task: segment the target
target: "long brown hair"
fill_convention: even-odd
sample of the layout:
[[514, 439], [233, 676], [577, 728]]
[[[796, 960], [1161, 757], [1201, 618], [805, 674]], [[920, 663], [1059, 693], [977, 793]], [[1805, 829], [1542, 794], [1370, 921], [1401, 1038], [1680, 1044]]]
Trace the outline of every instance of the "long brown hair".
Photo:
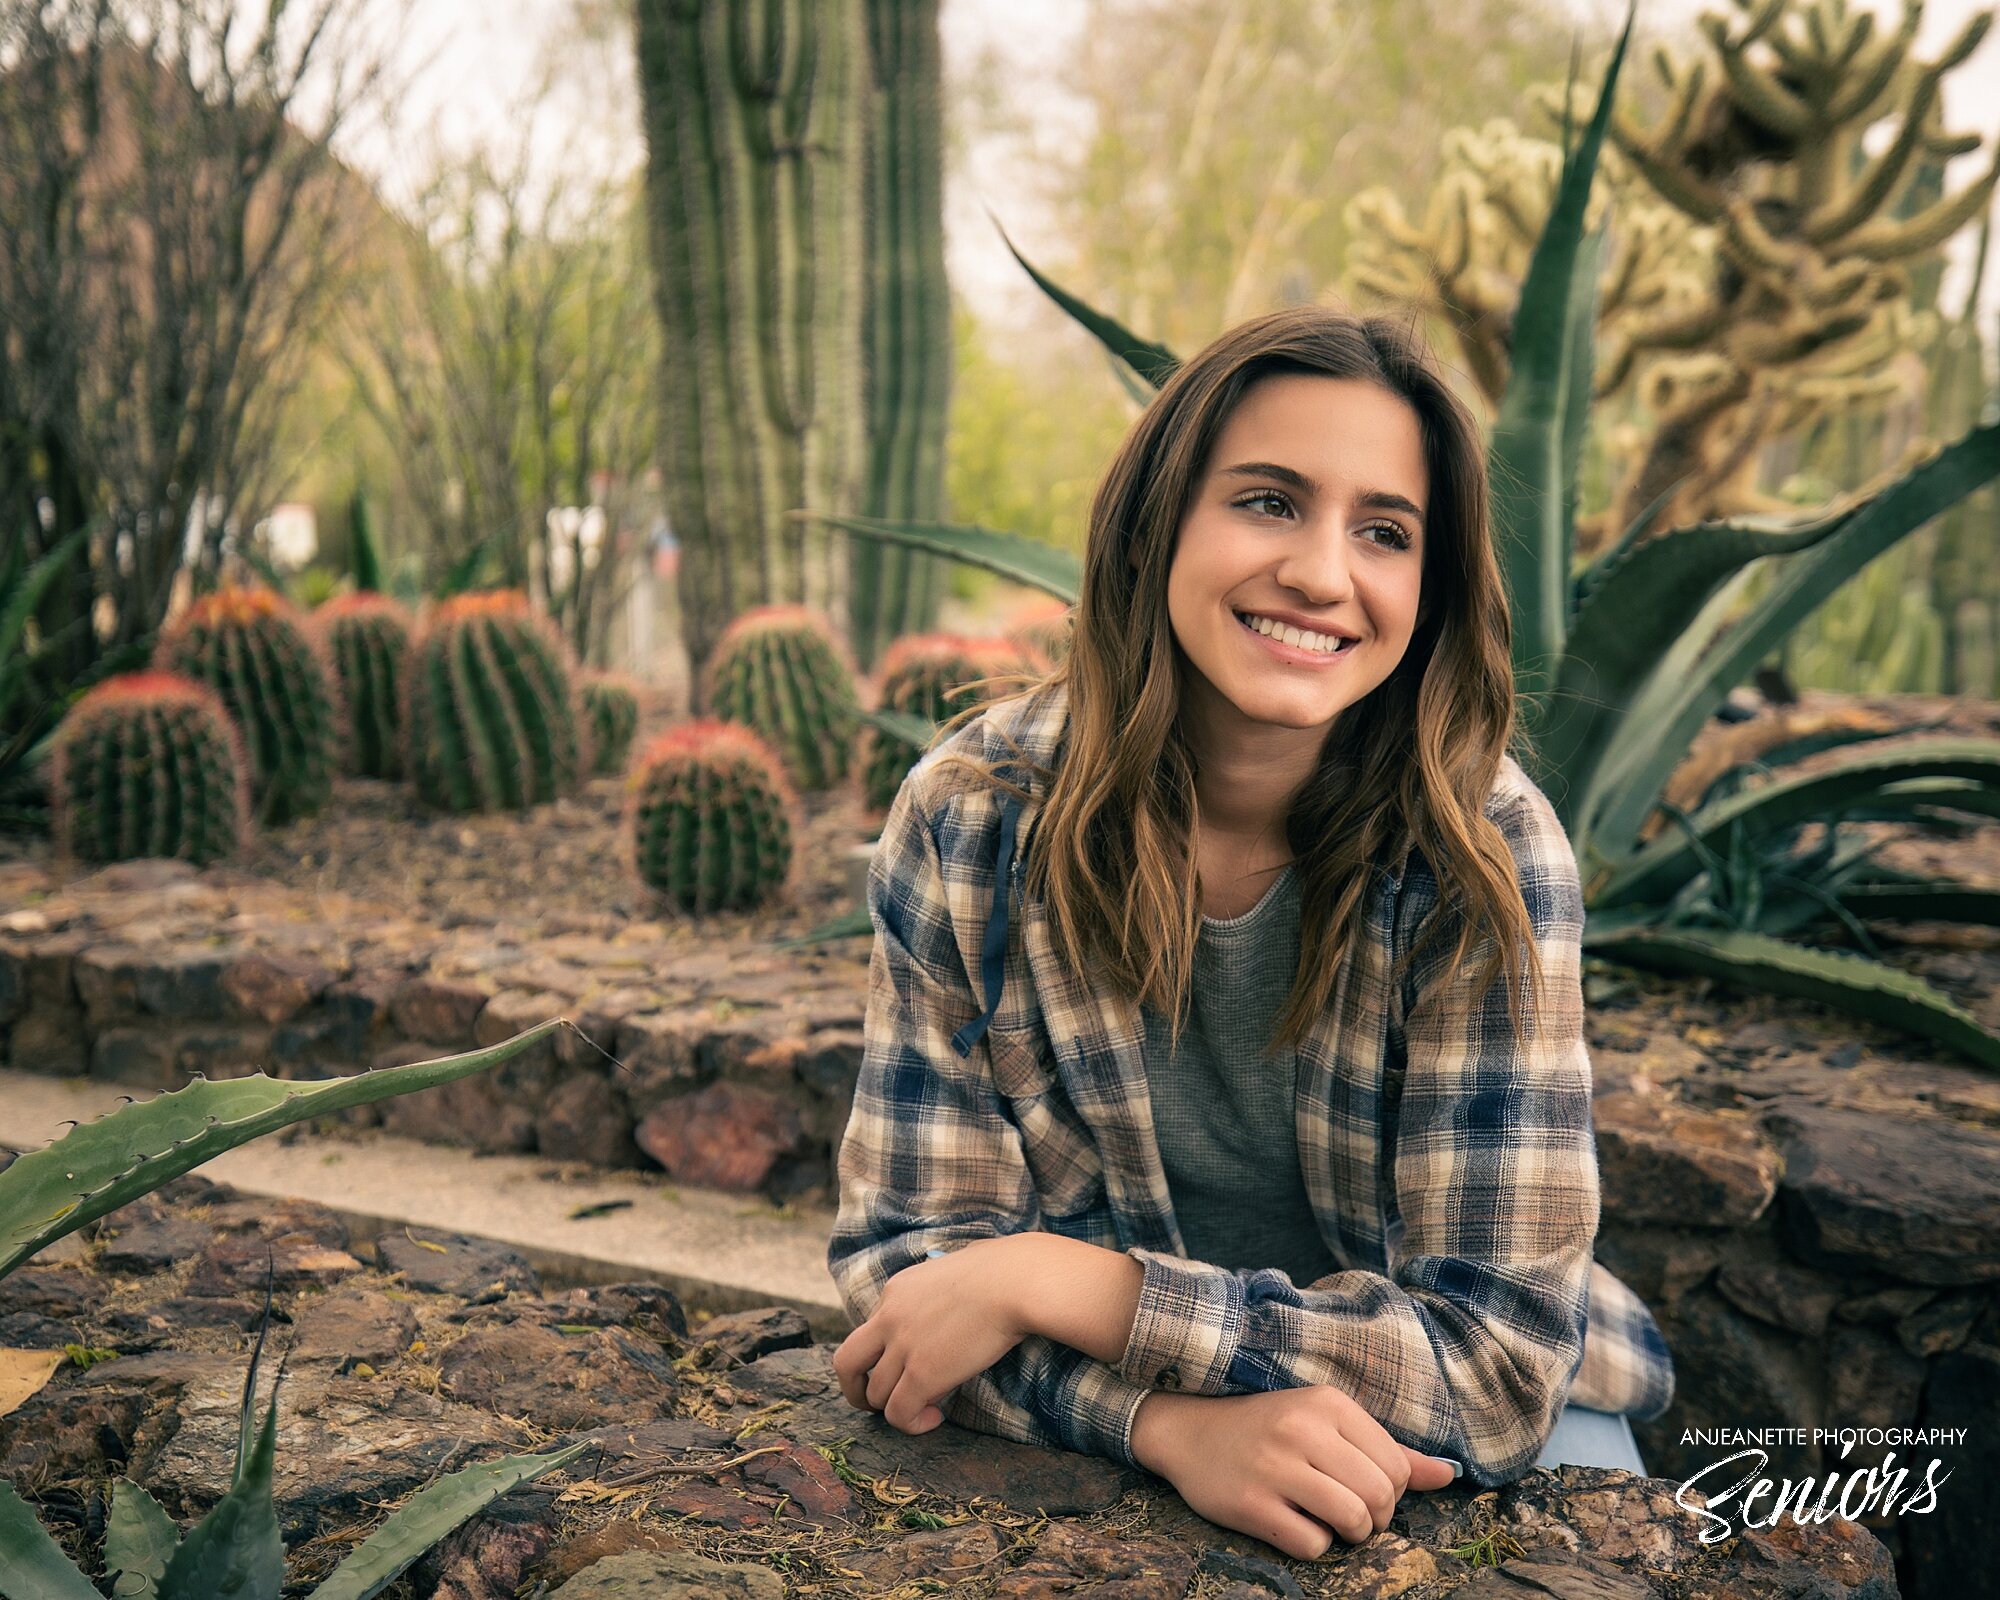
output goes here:
[[[1220, 431], [1252, 385], [1269, 376], [1298, 373], [1374, 382], [1407, 402], [1418, 415], [1429, 482], [1419, 620], [1404, 658], [1386, 681], [1338, 716], [1314, 771], [1295, 796], [1285, 823], [1301, 897], [1300, 963], [1272, 1046], [1296, 1047], [1330, 998], [1352, 940], [1363, 938], [1372, 870], [1419, 848], [1437, 875], [1441, 901], [1391, 981], [1456, 912], [1462, 928], [1449, 971], [1461, 971], [1483, 938], [1493, 943], [1476, 981], [1481, 995], [1504, 967], [1510, 1016], [1522, 1033], [1524, 951], [1539, 1016], [1544, 976], [1510, 849], [1483, 809], [1511, 743], [1519, 741], [1511, 660], [1511, 621], [1489, 527], [1484, 444], [1478, 426], [1412, 328], [1312, 304], [1273, 312], [1230, 329], [1174, 373], [1129, 432], [1094, 495], [1070, 650], [1054, 671], [997, 703], [1007, 705], [1059, 682], [1068, 685], [1066, 747], [1056, 769], [1035, 769], [1048, 787], [1029, 850], [1026, 892], [1046, 898], [1053, 938], [1065, 957], [1167, 1016], [1179, 1039], [1201, 919], [1194, 759], [1179, 720], [1182, 655], [1167, 610], [1168, 576], [1179, 532]], [[991, 764], [953, 750], [935, 764], [967, 767], [996, 789], [1026, 795]], [[994, 706], [989, 702], [962, 710], [938, 736]]]

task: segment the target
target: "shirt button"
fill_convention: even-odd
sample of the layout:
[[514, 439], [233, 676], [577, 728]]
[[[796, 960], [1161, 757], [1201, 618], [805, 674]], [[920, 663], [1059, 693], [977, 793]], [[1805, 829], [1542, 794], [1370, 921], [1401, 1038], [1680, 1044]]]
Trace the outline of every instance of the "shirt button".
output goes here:
[[1169, 1365], [1159, 1373], [1158, 1383], [1161, 1388], [1171, 1390], [1178, 1390], [1181, 1385], [1181, 1376], [1177, 1366]]

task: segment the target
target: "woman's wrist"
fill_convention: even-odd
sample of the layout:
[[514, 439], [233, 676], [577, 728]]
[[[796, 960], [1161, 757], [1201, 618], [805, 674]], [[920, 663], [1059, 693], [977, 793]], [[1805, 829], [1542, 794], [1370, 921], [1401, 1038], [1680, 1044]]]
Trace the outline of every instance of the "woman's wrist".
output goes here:
[[1202, 1404], [1206, 1397], [1172, 1393], [1156, 1390], [1147, 1394], [1136, 1410], [1130, 1436], [1132, 1454], [1142, 1468], [1172, 1481], [1174, 1463], [1184, 1439], [1193, 1408]]
[[1011, 1236], [1008, 1243], [1021, 1253], [1014, 1302], [1021, 1327], [1114, 1366], [1122, 1361], [1135, 1319], [1144, 1270], [1140, 1263], [1124, 1253], [1063, 1236], [1036, 1232]]

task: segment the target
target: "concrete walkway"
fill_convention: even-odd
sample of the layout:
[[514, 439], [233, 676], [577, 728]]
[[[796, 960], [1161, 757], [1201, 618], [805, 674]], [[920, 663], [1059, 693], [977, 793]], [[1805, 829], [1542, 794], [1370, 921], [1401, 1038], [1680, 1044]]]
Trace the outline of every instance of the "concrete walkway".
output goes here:
[[[351, 1223], [358, 1244], [390, 1229], [413, 1226], [479, 1236], [515, 1247], [555, 1286], [646, 1279], [668, 1285], [694, 1306], [725, 1312], [781, 1304], [797, 1307], [822, 1341], [843, 1338], [850, 1326], [824, 1262], [834, 1214], [824, 1209], [782, 1213], [759, 1198], [672, 1186], [656, 1173], [601, 1170], [553, 1163], [533, 1155], [490, 1156], [361, 1130], [335, 1136], [290, 1130], [253, 1140], [196, 1169], [247, 1194], [311, 1200], [330, 1207]], [[65, 1119], [86, 1120], [108, 1113], [132, 1092], [104, 1083], [0, 1070], [0, 1147], [29, 1151], [62, 1134]], [[609, 1200], [628, 1203], [604, 1215], [579, 1219], [571, 1213]]]

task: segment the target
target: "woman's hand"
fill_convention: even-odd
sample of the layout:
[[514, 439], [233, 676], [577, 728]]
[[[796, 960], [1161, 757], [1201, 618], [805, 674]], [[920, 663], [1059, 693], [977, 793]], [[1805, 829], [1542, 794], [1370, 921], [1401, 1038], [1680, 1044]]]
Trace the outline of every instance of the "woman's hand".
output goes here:
[[832, 1361], [845, 1398], [855, 1408], [879, 1410], [891, 1425], [908, 1434], [927, 1433], [945, 1420], [938, 1403], [961, 1383], [980, 1374], [1013, 1349], [1030, 1331], [1025, 1321], [1017, 1237], [981, 1239], [898, 1271], [890, 1278], [872, 1315], [843, 1341]]
[[1155, 1393], [1142, 1402], [1131, 1438], [1141, 1464], [1169, 1479], [1192, 1509], [1215, 1524], [1257, 1537], [1297, 1559], [1315, 1560], [1332, 1547], [1328, 1529], [1350, 1543], [1359, 1543], [1386, 1528], [1405, 1489], [1439, 1489], [1456, 1477], [1451, 1463], [1401, 1445], [1347, 1393], [1327, 1384], [1240, 1396], [1212, 1397]]

